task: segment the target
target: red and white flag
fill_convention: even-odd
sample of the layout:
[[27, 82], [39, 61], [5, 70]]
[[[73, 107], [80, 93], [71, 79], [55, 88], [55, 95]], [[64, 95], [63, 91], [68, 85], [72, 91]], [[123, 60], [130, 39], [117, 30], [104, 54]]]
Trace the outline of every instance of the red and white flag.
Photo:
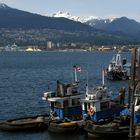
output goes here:
[[77, 65], [74, 65], [73, 67], [76, 72], [81, 72], [81, 67]]
[[79, 67], [76, 67], [76, 71], [79, 72], [81, 72], [81, 67], [77, 66]]

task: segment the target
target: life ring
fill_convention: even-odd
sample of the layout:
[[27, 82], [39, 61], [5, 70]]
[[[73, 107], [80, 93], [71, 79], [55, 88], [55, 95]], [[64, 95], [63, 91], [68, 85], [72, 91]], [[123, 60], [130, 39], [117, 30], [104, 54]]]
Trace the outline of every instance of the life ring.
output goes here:
[[95, 111], [93, 106], [90, 106], [89, 111], [90, 114], [93, 115]]

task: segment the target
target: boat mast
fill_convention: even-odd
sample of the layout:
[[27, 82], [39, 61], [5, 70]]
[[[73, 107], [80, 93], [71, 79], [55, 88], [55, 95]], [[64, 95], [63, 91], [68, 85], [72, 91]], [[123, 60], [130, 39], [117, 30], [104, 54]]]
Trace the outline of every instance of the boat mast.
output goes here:
[[104, 68], [102, 71], [102, 85], [104, 86], [105, 85], [104, 74]]
[[79, 82], [78, 79], [77, 72], [81, 72], [81, 67], [77, 65], [75, 65], [73, 66], [74, 70], [74, 79], [75, 81], [73, 82], [78, 83]]
[[74, 72], [74, 77], [75, 81], [73, 82], [78, 82], [77, 74], [77, 70], [75, 65]]
[[89, 90], [88, 87], [88, 72], [86, 71], [87, 78], [86, 89], [86, 97], [88, 97]]
[[118, 54], [116, 56], [116, 62], [115, 62], [117, 66], [122, 66], [122, 64], [121, 55], [119, 51]]

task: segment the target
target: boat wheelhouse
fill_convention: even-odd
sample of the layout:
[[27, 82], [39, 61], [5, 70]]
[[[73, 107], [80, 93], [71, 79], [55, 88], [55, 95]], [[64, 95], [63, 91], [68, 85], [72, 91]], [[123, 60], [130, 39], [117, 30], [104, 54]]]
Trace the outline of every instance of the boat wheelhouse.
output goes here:
[[79, 90], [79, 83], [74, 83], [65, 85], [59, 81], [57, 81], [57, 91], [55, 92], [50, 92], [44, 93], [44, 97], [42, 98], [45, 100], [49, 103], [50, 108], [50, 112], [52, 112], [58, 116], [60, 118], [58, 119], [63, 119], [67, 118], [73, 120], [78, 120], [82, 118], [82, 108], [80, 102], [81, 99], [84, 98], [84, 94], [81, 94]]
[[125, 108], [121, 106], [120, 105], [120, 104], [111, 100], [111, 94], [112, 93], [108, 92], [107, 87], [103, 85], [104, 86], [98, 86], [90, 90], [88, 88], [88, 93], [86, 93], [86, 98], [81, 100], [82, 106], [82, 115], [84, 120], [86, 115], [88, 120], [92, 120], [93, 122], [97, 122], [106, 120], [111, 118], [111, 117], [120, 115], [120, 112]]
[[113, 80], [126, 80], [130, 77], [128, 77], [128, 74], [127, 71], [128, 73], [127, 68], [126, 70], [124, 66], [126, 63], [126, 59], [123, 59], [122, 61], [121, 54], [119, 53], [117, 53], [112, 59], [109, 65], [108, 64], [108, 68], [106, 70], [106, 74], [108, 79]]
[[83, 99], [81, 100], [82, 104], [82, 108], [84, 124], [83, 127], [86, 132], [88, 132], [89, 135], [93, 135], [99, 137], [105, 137], [119, 136], [128, 135], [129, 129], [129, 118], [125, 117], [125, 119], [121, 119], [122, 113], [122, 112], [127, 108], [123, 106], [125, 105], [121, 105], [120, 102], [116, 102], [110, 98], [112, 97], [108, 91], [106, 86], [102, 85], [92, 89], [93, 90], [87, 90], [90, 92], [87, 92], [85, 99]]

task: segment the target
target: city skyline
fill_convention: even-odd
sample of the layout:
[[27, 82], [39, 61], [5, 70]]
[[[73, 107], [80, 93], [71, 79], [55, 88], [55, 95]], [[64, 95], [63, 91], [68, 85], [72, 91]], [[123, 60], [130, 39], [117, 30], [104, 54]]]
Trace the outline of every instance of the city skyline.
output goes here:
[[140, 14], [140, 9], [139, 4], [140, 6], [140, 1], [138, 0], [103, 0], [78, 0], [54, 0], [42, 0], [38, 1], [30, 0], [0, 0], [0, 3], [3, 3], [13, 8], [15, 8], [26, 11], [43, 15], [48, 15], [52, 13], [60, 11], [67, 12], [71, 13], [72, 15], [84, 17], [87, 16], [93, 16], [101, 18], [107, 18], [120, 17], [125, 16], [129, 18], [134, 19], [139, 22], [140, 22], [140, 17], [139, 12]]

